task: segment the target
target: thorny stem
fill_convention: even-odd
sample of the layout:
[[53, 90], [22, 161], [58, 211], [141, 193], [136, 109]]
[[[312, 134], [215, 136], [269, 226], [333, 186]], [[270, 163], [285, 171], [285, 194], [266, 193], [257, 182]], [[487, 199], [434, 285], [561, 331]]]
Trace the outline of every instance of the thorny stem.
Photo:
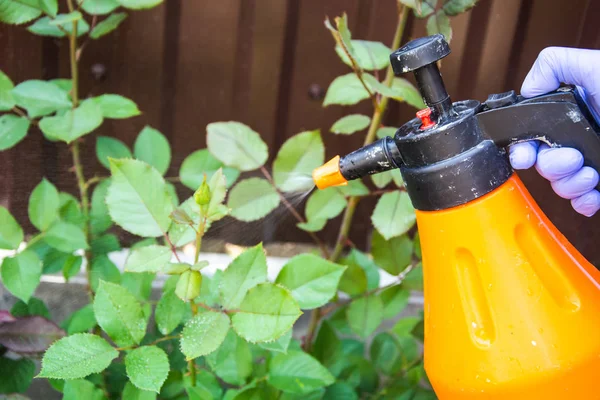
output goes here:
[[[283, 193], [279, 189], [275, 184], [273, 178], [263, 165], [260, 169], [262, 173], [269, 182], [277, 192], [282, 202], [285, 206], [296, 219], [299, 223], [306, 223], [306, 221], [288, 201]], [[307, 232], [319, 247], [321, 252], [324, 257], [329, 258], [330, 254], [327, 248], [323, 242], [319, 238], [315, 233], [311, 232]]]
[[109, 178], [110, 177], [100, 176], [94, 176], [86, 181], [85, 184], [85, 188], [87, 189], [94, 184], [98, 183], [104, 180]]
[[[340, 257], [347, 242], [347, 238], [356, 208], [360, 197], [354, 196], [348, 200], [348, 205], [345, 210], [340, 229], [334, 250], [330, 257], [328, 257], [330, 261], [336, 262]], [[364, 141], [363, 146], [367, 145], [373, 142], [376, 136], [377, 131], [381, 125], [381, 121], [389, 103], [389, 98], [383, 95], [378, 104], [376, 104], [368, 131]], [[392, 42], [391, 49], [397, 49], [399, 45], [404, 32], [409, 12], [409, 8], [398, 3], [398, 20], [395, 33]], [[316, 330], [323, 315], [320, 309], [319, 308], [312, 310], [311, 321], [306, 336], [305, 347], [309, 352], [312, 342]], [[394, 74], [391, 65], [388, 65], [384, 82], [386, 86], [391, 87], [393, 82]], [[356, 68], [354, 68], [357, 75], [361, 80], [361, 75]]]
[[163, 233], [163, 235], [167, 244], [168, 244], [171, 250], [178, 262], [181, 262], [175, 246], [170, 239], [167, 233]]

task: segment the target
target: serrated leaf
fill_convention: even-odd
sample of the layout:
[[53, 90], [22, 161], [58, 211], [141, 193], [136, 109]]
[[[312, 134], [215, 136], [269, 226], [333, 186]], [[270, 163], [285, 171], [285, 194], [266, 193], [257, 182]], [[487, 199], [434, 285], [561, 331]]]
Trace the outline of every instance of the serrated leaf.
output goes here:
[[[42, 300], [33, 297], [26, 303], [21, 300], [14, 304], [10, 311], [10, 314], [15, 317], [40, 316], [50, 320], [50, 314], [48, 309]], [[0, 323], [2, 322], [0, 317]]]
[[408, 304], [410, 295], [410, 291], [402, 287], [402, 285], [396, 285], [386, 289], [380, 293], [380, 296], [384, 305], [383, 314], [384, 319], [390, 319], [395, 317], [401, 313], [405, 309]]
[[[182, 225], [174, 223], [169, 228], [168, 236], [176, 247], [181, 247], [195, 240], [196, 234], [195, 230], [190, 225]], [[191, 217], [195, 227], [200, 222], [200, 210], [193, 197], [190, 197], [179, 206], [178, 210], [181, 210]]]
[[405, 235], [386, 240], [375, 230], [372, 237], [371, 252], [374, 260], [377, 265], [392, 275], [397, 275], [404, 271], [411, 262], [413, 246], [409, 238]]
[[269, 182], [262, 178], [250, 178], [238, 182], [233, 188], [230, 193], [227, 205], [231, 210], [231, 215], [239, 220], [247, 222], [258, 220], [264, 217], [276, 208], [280, 202], [280, 198], [277, 192]]
[[306, 394], [319, 388], [325, 387], [334, 383], [335, 379], [327, 369], [311, 356], [303, 352], [290, 350], [287, 354], [277, 354], [271, 361], [269, 365], [269, 374], [267, 379], [269, 384], [285, 392], [297, 394]]
[[20, 318], [11, 321], [0, 323], [0, 344], [12, 352], [25, 354], [32, 353], [42, 353], [55, 341], [64, 336], [65, 332], [54, 323], [46, 318], [39, 316], [31, 316]]
[[361, 180], [359, 179], [355, 180], [349, 181], [347, 185], [335, 187], [335, 189], [339, 191], [342, 195], [347, 196], [363, 196], [369, 194], [369, 190]]
[[248, 343], [240, 338], [236, 334], [233, 330], [229, 330], [223, 342], [217, 350], [207, 355], [206, 358], [207, 363], [217, 376], [227, 383], [234, 385], [243, 385], [252, 371], [252, 354]]
[[163, 335], [167, 335], [173, 331], [181, 322], [186, 310], [186, 304], [175, 295], [174, 291], [168, 291], [163, 294], [156, 307], [155, 314], [156, 322], [159, 330]]
[[320, 257], [310, 254], [302, 254], [294, 257], [287, 262], [279, 273], [275, 282], [284, 286], [292, 291], [292, 294], [299, 304], [300, 308], [305, 309], [312, 309], [320, 307], [327, 303], [334, 296], [337, 291], [338, 284], [342, 275], [347, 267], [330, 262]]
[[420, 17], [418, 18], [423, 18], [429, 15], [434, 12], [434, 8], [435, 8], [437, 4], [437, 0], [398, 0], [403, 4], [413, 9], [415, 16]]
[[[114, 94], [104, 94], [93, 99], [101, 110], [103, 117], [113, 119], [124, 119], [133, 117], [141, 114], [141, 113], [136, 104], [131, 100], [122, 96]], [[127, 157], [131, 157], [131, 154], [128, 149], [127, 153]], [[112, 157], [116, 159], [121, 157]]]
[[207, 125], [207, 142], [208, 148], [212, 155], [228, 166], [235, 168], [241, 171], [249, 171], [254, 170], [262, 166], [267, 161], [268, 155], [268, 148], [261, 138], [259, 134], [246, 125], [238, 122], [216, 122]]
[[232, 320], [233, 327], [240, 336], [248, 341], [253, 343], [271, 341], [277, 339], [289, 330], [302, 313], [296, 301], [288, 290], [282, 287], [268, 283], [264, 283], [256, 286], [248, 291], [237, 312], [233, 315]]
[[261, 242], [260, 244], [246, 250], [233, 260], [224, 272], [220, 283], [219, 290], [223, 307], [227, 309], [234, 309], [239, 307], [248, 290], [260, 283], [267, 282], [267, 269], [266, 256]]
[[428, 35], [434, 35], [440, 33], [442, 34], [447, 42], [450, 43], [452, 38], [452, 28], [449, 19], [444, 10], [445, 9], [440, 9], [434, 14], [429, 17], [427, 21], [426, 28]]
[[51, 83], [39, 80], [29, 80], [19, 84], [12, 90], [12, 94], [15, 100], [17, 105], [27, 110], [30, 117], [34, 118], [46, 115], [58, 110], [70, 108], [72, 104], [67, 95], [67, 94]]
[[105, 201], [107, 193], [111, 183], [111, 179], [105, 179], [96, 186], [92, 194], [90, 214], [90, 229], [93, 234], [98, 234], [103, 232], [112, 226], [112, 221], [109, 214], [108, 208]]
[[[400, 77], [395, 77], [392, 81], [392, 89], [396, 94], [393, 98], [399, 101], [403, 101], [410, 105], [419, 110], [424, 109], [426, 106], [420, 93], [408, 80]], [[393, 129], [395, 130], [388, 135], [393, 137], [395, 134], [396, 128], [381, 128], [384, 129]]]
[[175, 292], [178, 297], [184, 301], [191, 300], [199, 296], [201, 288], [202, 280], [202, 275], [197, 271], [184, 271], [179, 277], [176, 288]]
[[130, 382], [127, 382], [124, 388], [122, 395], [122, 399], [131, 400], [156, 400], [156, 393], [149, 391], [142, 390], [138, 388]]
[[[42, 36], [54, 37], [61, 38], [71, 34], [73, 29], [72, 24], [66, 24], [60, 27], [55, 24], [51, 24], [53, 20], [49, 17], [43, 17], [27, 28], [28, 31], [34, 34]], [[83, 19], [77, 22], [77, 36], [79, 37], [87, 33], [90, 28], [88, 23]]]
[[335, 122], [330, 129], [332, 133], [339, 134], [343, 134], [347, 135], [364, 129], [368, 127], [370, 123], [370, 118], [364, 115], [356, 114], [352, 114], [343, 117]]
[[8, 111], [12, 109], [15, 105], [15, 100], [12, 94], [12, 89], [15, 87], [12, 81], [4, 72], [0, 71], [0, 111]]
[[81, 3], [82, 9], [87, 13], [91, 15], [103, 15], [108, 14], [115, 10], [121, 4], [116, 0], [86, 0]]
[[9, 211], [0, 205], [0, 249], [5, 249], [12, 250], [17, 249], [22, 242], [23, 242], [24, 236], [23, 230], [19, 224]]
[[94, 299], [94, 310], [98, 324], [119, 346], [129, 346], [135, 344], [139, 344], [145, 335], [146, 329], [146, 321], [140, 304], [135, 297], [128, 290], [117, 284], [101, 281]]
[[66, 261], [62, 268], [64, 278], [67, 283], [70, 278], [77, 275], [81, 269], [81, 266], [83, 261], [83, 257], [79, 256], [75, 256], [71, 255]]
[[80, 379], [76, 380], [69, 380], [65, 381], [63, 389], [63, 400], [76, 400], [80, 399], [93, 400], [105, 400], [104, 394], [101, 389], [96, 387], [90, 380]]
[[42, 270], [42, 263], [34, 252], [26, 250], [13, 257], [7, 257], [3, 260], [1, 269], [2, 283], [12, 294], [27, 303], [39, 284]]
[[39, 5], [42, 10], [47, 14], [48, 14], [52, 17], [56, 17], [58, 10], [58, 1], [56, 0], [39, 0]]
[[325, 218], [321, 218], [319, 219], [313, 219], [303, 223], [299, 223], [298, 222], [297, 227], [305, 231], [310, 232], [317, 232], [323, 229], [326, 224], [328, 220]]
[[59, 195], [59, 217], [62, 221], [70, 223], [82, 228], [85, 227], [86, 219], [82, 212], [81, 207], [78, 200], [73, 196], [67, 193], [61, 192]]
[[192, 218], [188, 215], [186, 211], [181, 208], [177, 208], [171, 213], [170, 217], [175, 223], [183, 225], [193, 225], [194, 222]]
[[88, 249], [89, 247], [83, 230], [76, 225], [60, 221], [59, 221], [50, 226], [45, 235], [45, 242], [54, 248], [63, 252], [68, 253], [83, 249]]
[[72, 91], [72, 80], [70, 79], [53, 79], [48, 81], [53, 84], [68, 94]]
[[358, 78], [355, 73], [350, 73], [338, 77], [331, 83], [327, 91], [323, 104], [324, 106], [333, 105], [353, 105], [358, 103], [361, 101], [369, 98], [369, 94]]
[[391, 334], [384, 332], [379, 334], [374, 338], [370, 348], [370, 357], [375, 367], [387, 375], [390, 375], [396, 372], [402, 368], [401, 359], [400, 347], [395, 338]]
[[350, 327], [356, 334], [363, 338], [370, 336], [379, 326], [383, 320], [383, 304], [380, 297], [374, 296], [365, 296], [352, 301], [347, 311], [347, 316]]
[[389, 136], [393, 138], [395, 135], [398, 128], [390, 127], [383, 127], [378, 129], [376, 134], [379, 139], [381, 139]]
[[58, 219], [60, 202], [58, 191], [54, 185], [44, 178], [34, 189], [31, 194], [29, 199], [28, 212], [30, 221], [38, 230], [43, 231], [49, 228], [52, 223]]
[[[0, 151], [6, 150], [13, 147], [25, 138], [26, 135], [30, 126], [30, 121], [26, 118], [17, 116], [10, 114], [7, 114], [0, 116]], [[2, 101], [1, 92], [0, 94], [0, 101]]]
[[338, 359], [341, 355], [341, 343], [329, 321], [323, 321], [320, 326], [319, 330], [312, 347], [312, 355], [325, 366], [328, 367]]
[[108, 233], [94, 238], [90, 244], [92, 253], [94, 256], [107, 254], [121, 250], [120, 244], [116, 235]]
[[92, 267], [90, 277], [90, 285], [92, 290], [96, 291], [101, 281], [116, 283], [121, 283], [121, 274], [119, 270], [115, 264], [105, 255], [95, 256], [92, 260]]
[[206, 311], [187, 321], [183, 329], [180, 341], [181, 349], [187, 360], [190, 360], [213, 352], [223, 343], [230, 327], [230, 321], [228, 316], [223, 313], [211, 311]]
[[154, 7], [162, 3], [164, 0], [118, 0], [123, 7], [136, 10], [147, 9]]
[[385, 171], [383, 172], [377, 173], [370, 176], [373, 183], [378, 189], [382, 189], [386, 187], [392, 181], [393, 177], [391, 173], [391, 171]]
[[168, 229], [171, 222], [169, 216], [174, 208], [162, 177], [158, 171], [147, 164], [137, 160], [114, 160], [110, 161], [111, 165], [112, 181], [106, 197], [106, 202], [111, 218], [124, 229], [134, 234], [144, 237], [155, 237], [162, 236]]
[[478, 0], [446, 0], [443, 7], [444, 12], [448, 15], [454, 16], [467, 11], [473, 7], [474, 7]]
[[63, 25], [81, 20], [83, 16], [82, 15], [79, 11], [74, 11], [69, 13], [63, 14], [59, 14], [54, 18], [49, 22], [53, 25]]
[[411, 336], [411, 333], [416, 326], [421, 322], [421, 318], [412, 316], [408, 316], [410, 317], [405, 317], [397, 321], [393, 328], [390, 330], [398, 337]]
[[167, 378], [170, 369], [167, 354], [161, 349], [155, 346], [144, 346], [133, 350], [125, 356], [125, 362], [127, 374], [131, 382], [140, 389], [159, 393], [160, 389]]
[[[118, 28], [118, 27], [127, 17], [127, 13], [116, 13], [111, 15], [107, 18], [96, 25], [90, 33], [90, 37], [93, 39], [97, 39], [108, 34]], [[135, 115], [139, 115], [139, 111], [133, 102], [129, 101], [136, 107], [134, 108], [131, 107], [131, 104], [127, 105], [129, 109], [127, 113], [117, 110], [117, 117], [111, 117], [105, 113], [105, 117], [109, 118], [127, 118]], [[129, 115], [124, 117], [123, 114]]]
[[87, 305], [78, 310], [72, 314], [68, 321], [66, 328], [67, 333], [70, 335], [87, 332], [92, 329], [96, 326], [96, 320], [92, 304], [87, 304]]
[[132, 294], [140, 301], [145, 301], [149, 299], [152, 289], [152, 283], [156, 275], [152, 273], [136, 273], [124, 272], [122, 276], [121, 281], [122, 286], [128, 290]]
[[[380, 42], [361, 40], [352, 40], [351, 42], [354, 53], [353, 55], [356, 62], [361, 69], [366, 70], [378, 70], [386, 68], [389, 64], [389, 56], [392, 51], [387, 46]], [[346, 54], [339, 45], [336, 45], [335, 50], [338, 55], [345, 64], [349, 66], [352, 66], [351, 62]]]
[[197, 190], [204, 178], [205, 173], [208, 182], [218, 169], [222, 168], [223, 174], [225, 176], [227, 188], [231, 187], [235, 182], [239, 176], [240, 172], [234, 168], [227, 167], [210, 153], [208, 149], [202, 149], [194, 152], [184, 159], [179, 172], [181, 181], [184, 185], [193, 190]]
[[308, 190], [314, 186], [312, 175], [313, 170], [324, 163], [325, 149], [320, 134], [320, 130], [313, 130], [300, 133], [286, 140], [281, 147], [273, 164], [273, 177], [275, 185], [284, 192], [294, 192]]
[[351, 296], [356, 296], [367, 291], [368, 283], [366, 271], [356, 263], [352, 262], [347, 259], [344, 259], [340, 262], [348, 266], [340, 281], [339, 286], [339, 290]]
[[329, 188], [321, 190], [315, 191], [309, 198], [306, 205], [305, 213], [309, 221], [325, 219], [331, 219], [336, 217], [343, 211], [347, 204], [347, 202], [343, 194], [335, 188]]
[[34, 362], [26, 358], [22, 358], [17, 360], [11, 359], [4, 357], [0, 357], [0, 375], [2, 378], [0, 381], [0, 393], [22, 393], [26, 391], [30, 385], [35, 374], [36, 366]]
[[42, 369], [37, 377], [60, 379], [74, 379], [83, 378], [93, 373], [99, 373], [108, 367], [112, 360], [119, 356], [119, 352], [112, 347], [107, 341], [96, 335], [84, 333], [80, 333], [62, 339], [54, 343], [46, 352], [42, 361]]
[[169, 142], [164, 135], [157, 130], [149, 126], [145, 126], [138, 136], [134, 144], [134, 154], [136, 158], [152, 166], [162, 175], [164, 175], [168, 169], [171, 161], [171, 150]]
[[125, 270], [129, 272], [158, 272], [172, 259], [172, 253], [170, 248], [166, 246], [152, 245], [147, 246], [132, 250], [125, 263]]
[[290, 330], [282, 336], [276, 340], [272, 342], [267, 342], [257, 343], [262, 348], [273, 352], [286, 353], [291, 341], [292, 337], [292, 330]]
[[9, 24], [19, 25], [30, 21], [38, 17], [42, 14], [42, 10], [38, 6], [37, 1], [26, 1], [19, 2], [12, 0], [0, 0], [0, 21]]
[[46, 138], [52, 141], [62, 141], [68, 144], [79, 138], [92, 132], [102, 124], [103, 120], [102, 112], [93, 100], [82, 101], [81, 105], [74, 110], [68, 110], [65, 114], [49, 117], [45, 117], [39, 122], [39, 126]]
[[186, 263], [167, 263], [162, 269], [162, 270], [165, 274], [174, 275], [179, 275], [191, 269], [190, 265]]
[[377, 230], [384, 238], [388, 240], [403, 234], [413, 227], [416, 221], [416, 215], [409, 196], [406, 192], [394, 191], [396, 192], [386, 193], [379, 199], [371, 217], [371, 221]]

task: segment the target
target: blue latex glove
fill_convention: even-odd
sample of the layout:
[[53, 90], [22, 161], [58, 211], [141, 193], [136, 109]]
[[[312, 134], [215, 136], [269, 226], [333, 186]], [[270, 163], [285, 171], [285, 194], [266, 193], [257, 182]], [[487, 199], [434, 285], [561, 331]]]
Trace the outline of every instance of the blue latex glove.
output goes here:
[[[571, 205], [578, 213], [590, 217], [600, 209], [600, 193], [595, 188], [599, 180], [598, 171], [583, 165], [583, 156], [578, 150], [571, 148], [552, 148], [536, 140], [512, 145], [509, 150], [511, 164], [514, 169], [527, 169], [534, 166], [540, 175], [551, 182], [553, 190], [561, 197], [571, 200]], [[531, 97], [547, 93], [557, 89], [561, 83], [575, 85], [586, 102], [597, 121], [600, 121], [600, 51], [570, 48], [550, 47], [542, 51], [525, 79], [520, 92], [525, 97]]]

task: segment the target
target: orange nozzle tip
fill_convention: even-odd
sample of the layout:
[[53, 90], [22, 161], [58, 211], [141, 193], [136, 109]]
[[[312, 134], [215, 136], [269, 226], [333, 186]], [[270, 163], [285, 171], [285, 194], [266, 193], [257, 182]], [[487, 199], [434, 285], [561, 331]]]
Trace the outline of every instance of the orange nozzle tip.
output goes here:
[[341, 173], [339, 167], [339, 162], [340, 158], [339, 155], [333, 158], [329, 161], [323, 165], [315, 169], [312, 174], [315, 185], [320, 189], [324, 189], [328, 187], [335, 186], [344, 186], [348, 184], [348, 182]]

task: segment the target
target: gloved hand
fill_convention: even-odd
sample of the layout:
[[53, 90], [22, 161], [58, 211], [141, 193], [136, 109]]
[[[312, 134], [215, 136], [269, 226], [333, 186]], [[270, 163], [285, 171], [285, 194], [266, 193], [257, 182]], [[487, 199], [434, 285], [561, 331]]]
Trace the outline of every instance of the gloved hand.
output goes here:
[[[571, 148], [551, 148], [545, 144], [534, 140], [513, 145], [509, 148], [510, 161], [514, 169], [527, 169], [534, 166], [540, 175], [551, 182], [553, 190], [560, 196], [571, 201], [571, 205], [579, 213], [591, 218], [600, 208], [600, 193], [595, 188], [599, 180], [598, 171], [583, 165], [583, 156], [578, 150]], [[542, 51], [525, 79], [520, 92], [525, 97], [531, 97], [547, 93], [557, 89], [561, 83], [575, 85], [593, 114], [597, 122], [600, 122], [600, 51], [570, 48], [550, 47]]]

